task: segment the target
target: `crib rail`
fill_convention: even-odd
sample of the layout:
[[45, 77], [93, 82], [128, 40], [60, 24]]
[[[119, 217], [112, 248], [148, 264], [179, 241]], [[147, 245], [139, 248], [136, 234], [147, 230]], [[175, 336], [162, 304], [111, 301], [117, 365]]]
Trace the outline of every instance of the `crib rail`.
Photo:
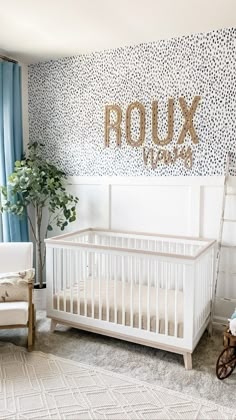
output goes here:
[[98, 229], [86, 229], [75, 232], [62, 235], [46, 240], [47, 243], [56, 244], [58, 243], [66, 245], [75, 245], [79, 244], [83, 247], [88, 248], [92, 245], [94, 248], [115, 249], [130, 251], [161, 254], [159, 255], [175, 256], [179, 258], [185, 257], [187, 259], [196, 259], [209, 248], [211, 248], [215, 241], [210, 239], [190, 238], [175, 236], [171, 237], [166, 235], [162, 235], [138, 233], [122, 232]]

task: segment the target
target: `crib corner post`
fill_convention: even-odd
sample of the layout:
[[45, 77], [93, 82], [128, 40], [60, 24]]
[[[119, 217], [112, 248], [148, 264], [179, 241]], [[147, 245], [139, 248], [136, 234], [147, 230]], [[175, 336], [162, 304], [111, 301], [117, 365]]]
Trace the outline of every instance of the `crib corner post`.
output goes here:
[[185, 264], [184, 285], [184, 340], [186, 348], [192, 349], [194, 336], [194, 302], [195, 280], [195, 264]]
[[186, 370], [192, 370], [192, 354], [188, 352], [187, 352], [183, 354], [184, 361], [184, 365]]
[[53, 291], [54, 283], [53, 285], [54, 279], [54, 272], [53, 268], [54, 264], [53, 257], [54, 259], [53, 247], [46, 243], [46, 272], [47, 292], [47, 299], [46, 306], [47, 314], [52, 308]]

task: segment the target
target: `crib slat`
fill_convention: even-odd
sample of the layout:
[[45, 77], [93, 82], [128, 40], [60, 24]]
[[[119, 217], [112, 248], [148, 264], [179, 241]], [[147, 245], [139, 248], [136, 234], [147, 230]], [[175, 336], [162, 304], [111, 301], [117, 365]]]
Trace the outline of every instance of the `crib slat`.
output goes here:
[[204, 284], [204, 300], [205, 304], [204, 309], [204, 321], [205, 321], [207, 314], [207, 305], [208, 307], [207, 302], [207, 283], [206, 279], [208, 274], [209, 274], [209, 264], [208, 255], [206, 255], [205, 260], [205, 267]]
[[[198, 330], [199, 326], [199, 297], [200, 289], [201, 288], [197, 287], [195, 289], [195, 308], [196, 312], [195, 317], [195, 325], [196, 331]], [[196, 283], [198, 286], [199, 284], [199, 263], [197, 262], [195, 267]]]
[[106, 278], [106, 319], [108, 323], [109, 321], [109, 288], [110, 274], [109, 259], [109, 255], [106, 254], [105, 274]]
[[[209, 265], [208, 260], [208, 255], [206, 255], [205, 258], [205, 268], [204, 272], [205, 270], [204, 277], [204, 303], [208, 302], [207, 301], [207, 296], [206, 283], [206, 279], [208, 272]], [[205, 321], [207, 314], [207, 304], [205, 304], [204, 307], [204, 321]]]
[[202, 307], [203, 297], [203, 292], [202, 281], [204, 274], [204, 258], [201, 259], [200, 270], [200, 303], [199, 301], [200, 305], [200, 325], [202, 325], [203, 319]]
[[122, 325], [125, 325], [125, 263], [124, 258], [126, 258], [122, 255], [121, 259], [122, 263]]
[[200, 320], [200, 327], [201, 327], [203, 320], [203, 286], [204, 268], [204, 257], [201, 258], [200, 269], [199, 283], [200, 289], [200, 300], [199, 304]]
[[204, 280], [204, 291], [205, 289], [204, 298], [206, 303], [205, 308], [205, 312], [204, 317], [206, 320], [206, 318], [208, 314], [208, 297], [207, 282], [207, 278], [210, 278], [210, 272], [209, 267], [210, 269], [210, 264], [209, 253], [206, 257], [206, 272]]
[[130, 270], [130, 274], [129, 276], [131, 284], [130, 291], [130, 325], [133, 329], [133, 280], [134, 282], [133, 275], [134, 275], [133, 270], [133, 256], [129, 257]]
[[94, 269], [95, 271], [94, 258], [94, 252], [91, 252], [90, 255], [90, 260], [91, 268], [90, 266], [91, 288], [91, 304], [92, 306], [91, 311], [91, 315], [94, 320], [94, 282], [96, 281], [95, 274]]
[[139, 329], [142, 329], [142, 308], [141, 291], [141, 282], [142, 270], [141, 261], [143, 260], [139, 259], [139, 277], [138, 281], [139, 287]]
[[77, 299], [77, 312], [79, 316], [80, 314], [80, 289], [82, 280], [81, 271], [81, 251], [79, 250], [76, 256], [76, 264], [77, 270], [76, 268], [76, 273], [78, 273], [78, 282]]
[[57, 309], [60, 310], [60, 299], [61, 291], [63, 290], [62, 281], [62, 268], [61, 266], [63, 261], [62, 260], [62, 250], [57, 248], [56, 251], [56, 282], [57, 300]]
[[206, 255], [205, 258], [205, 268], [204, 272], [205, 270], [204, 279], [204, 323], [207, 315], [207, 295], [206, 284], [207, 284], [206, 280], [208, 273], [209, 263], [208, 259], [208, 255]]
[[210, 303], [211, 297], [212, 281], [207, 280], [210, 279], [212, 279], [213, 275], [213, 263], [214, 259], [213, 257], [213, 253], [211, 250], [209, 253], [209, 263], [208, 261], [209, 267], [209, 272], [206, 281], [206, 285], [208, 293], [207, 297], [208, 303], [208, 313], [210, 313]]
[[174, 304], [174, 336], [177, 337], [177, 333], [178, 333], [177, 329], [178, 325], [178, 313], [177, 309], [178, 305], [178, 267], [176, 263], [174, 266], [174, 280], [175, 286], [174, 284], [175, 289]]
[[198, 275], [197, 268], [198, 262], [195, 264], [194, 271], [195, 284], [194, 289], [194, 304], [195, 308], [194, 315], [194, 322], [193, 327], [194, 335], [196, 334], [198, 323], [197, 319], [198, 315], [197, 305], [198, 299]]
[[[150, 263], [151, 265], [150, 259], [148, 259], [146, 260], [147, 270], [147, 303], [147, 331], [150, 331]], [[148, 245], [150, 246], [150, 240]]]
[[201, 266], [202, 273], [201, 271], [201, 286], [200, 284], [201, 288], [201, 324], [203, 323], [204, 319], [203, 309], [204, 295], [204, 290], [203, 283], [205, 272], [205, 259], [203, 256]]
[[160, 262], [157, 260], [155, 264], [156, 264], [155, 270], [156, 282], [155, 280], [156, 290], [156, 333], [159, 333], [159, 295], [160, 291], [161, 273], [161, 262]]
[[[59, 310], [58, 302], [59, 296], [59, 290], [57, 286], [57, 281], [59, 281], [58, 259], [57, 256], [58, 248], [53, 248], [53, 277], [52, 296], [52, 308], [55, 309]], [[55, 302], [54, 300], [55, 298]]]
[[101, 292], [101, 283], [102, 267], [102, 259], [103, 255], [100, 253], [99, 252], [98, 259], [98, 275], [99, 291], [99, 320], [103, 319], [102, 318], [102, 309]]
[[[198, 287], [198, 306], [197, 304], [198, 312], [198, 329], [200, 328], [201, 322], [200, 314], [201, 312], [201, 287]], [[200, 286], [201, 278], [201, 261], [199, 261], [197, 265], [198, 279], [198, 283]]]
[[208, 255], [207, 268], [208, 266], [207, 274], [205, 282], [206, 292], [206, 301], [208, 302], [206, 311], [206, 317], [207, 317], [210, 311], [210, 307], [209, 304], [210, 300], [209, 298], [210, 286], [208, 284], [208, 279], [211, 279], [211, 251], [209, 251]]
[[[51, 302], [51, 306], [53, 309], [59, 308], [55, 304], [54, 306], [54, 296], [57, 296], [57, 292], [55, 283], [55, 279], [56, 275], [55, 276], [56, 270], [56, 249], [54, 248], [52, 248], [52, 255], [53, 259], [52, 264], [52, 283], [53, 281], [52, 288]], [[56, 306], [56, 308], [54, 307]]]
[[[198, 328], [200, 327], [201, 321], [201, 306], [200, 308], [201, 304], [201, 287], [199, 287], [198, 290]], [[198, 283], [200, 286], [201, 278], [201, 262], [200, 260], [197, 266], [198, 276], [198, 282], [200, 283]]]
[[66, 301], [67, 283], [67, 249], [63, 249], [63, 270], [62, 281], [62, 285], [64, 293], [64, 312], [68, 311], [67, 310], [66, 305]]
[[117, 258], [118, 258], [115, 254], [114, 256], [114, 321], [116, 325], [117, 323], [117, 280], [118, 282], [117, 273]]
[[84, 271], [83, 275], [84, 279], [84, 316], [87, 317], [87, 290], [88, 286], [87, 271], [87, 251], [84, 251], [83, 254], [83, 258], [84, 264], [83, 262]]
[[70, 248], [69, 252], [68, 265], [69, 265], [68, 268], [69, 286], [70, 292], [70, 312], [73, 313], [73, 291], [74, 293], [73, 286], [73, 278], [74, 280], [73, 271], [74, 267], [73, 254], [74, 250], [73, 252]]
[[[54, 300], [57, 295], [56, 296], [55, 279], [55, 267], [56, 269], [55, 262], [55, 249], [53, 248], [51, 249], [48, 250], [48, 251], [47, 276], [50, 280], [49, 281], [53, 283], [51, 284], [49, 284], [50, 292], [48, 293], [47, 300], [47, 308], [48, 306], [53, 309], [56, 309], [57, 307], [57, 302], [54, 303]], [[49, 300], [50, 298], [50, 302]]]
[[203, 269], [202, 286], [202, 324], [205, 320], [205, 309], [206, 311], [205, 304], [205, 284], [206, 268], [206, 256], [202, 258]]
[[167, 267], [167, 263], [164, 263], [165, 276], [164, 280], [165, 284], [165, 335], [168, 335], [168, 276]]

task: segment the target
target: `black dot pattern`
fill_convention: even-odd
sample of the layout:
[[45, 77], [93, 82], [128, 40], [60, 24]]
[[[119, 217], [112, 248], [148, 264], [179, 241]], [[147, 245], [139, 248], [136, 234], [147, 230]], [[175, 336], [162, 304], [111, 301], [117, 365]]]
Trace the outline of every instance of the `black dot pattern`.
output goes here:
[[[211, 32], [110, 50], [35, 64], [29, 66], [29, 127], [30, 141], [40, 141], [45, 144], [44, 155], [69, 175], [92, 176], [132, 176], [223, 175], [225, 160], [228, 151], [232, 152], [233, 160], [236, 164], [236, 28], [230, 28]], [[125, 116], [128, 105], [136, 100], [145, 106], [145, 147], [160, 148], [152, 143], [152, 101], [158, 100], [158, 135], [160, 139], [166, 139], [168, 127], [168, 98], [174, 98], [174, 130], [172, 142], [163, 148], [171, 151], [175, 147], [185, 120], [179, 104], [179, 97], [184, 97], [189, 109], [196, 95], [202, 97], [193, 118], [193, 125], [199, 140], [198, 144], [194, 145], [188, 132], [185, 138], [184, 147], [191, 146], [193, 153], [193, 165], [191, 169], [185, 167], [183, 159], [179, 159], [173, 164], [165, 165], [160, 162], [155, 169], [143, 163], [143, 147], [132, 147], [126, 143], [126, 125]], [[105, 148], [104, 138], [105, 105], [116, 104], [122, 108], [122, 143], [120, 148], [115, 145], [115, 133], [111, 131], [110, 138], [110, 147]], [[139, 139], [139, 116], [135, 109], [132, 113], [132, 125], [131, 134], [134, 139]]]

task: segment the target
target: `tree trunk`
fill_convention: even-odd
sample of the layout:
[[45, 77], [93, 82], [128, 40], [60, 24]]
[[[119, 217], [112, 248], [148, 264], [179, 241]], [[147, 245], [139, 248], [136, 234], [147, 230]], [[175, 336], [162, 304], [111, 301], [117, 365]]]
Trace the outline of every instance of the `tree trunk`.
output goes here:
[[42, 260], [42, 255], [41, 244], [41, 240], [38, 244], [38, 241], [36, 245], [37, 251], [37, 276], [39, 284], [39, 287], [42, 288], [43, 286], [43, 277]]
[[39, 288], [43, 288], [43, 265], [42, 252], [41, 233], [41, 222], [42, 222], [40, 214], [39, 216], [39, 211], [40, 210], [36, 209], [36, 219], [37, 239], [36, 245], [37, 255], [37, 277], [39, 284]]

